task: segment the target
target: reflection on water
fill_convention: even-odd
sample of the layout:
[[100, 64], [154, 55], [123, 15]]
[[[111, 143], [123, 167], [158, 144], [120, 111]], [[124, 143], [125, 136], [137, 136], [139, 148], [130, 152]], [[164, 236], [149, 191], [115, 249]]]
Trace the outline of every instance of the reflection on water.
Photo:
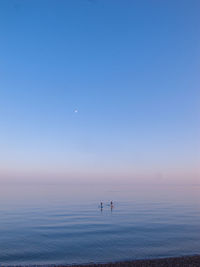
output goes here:
[[64, 185], [10, 186], [0, 185], [0, 265], [25, 264], [80, 263], [114, 261], [132, 259], [195, 254], [200, 253], [200, 186], [145, 186], [102, 186], [84, 185], [80, 186]]

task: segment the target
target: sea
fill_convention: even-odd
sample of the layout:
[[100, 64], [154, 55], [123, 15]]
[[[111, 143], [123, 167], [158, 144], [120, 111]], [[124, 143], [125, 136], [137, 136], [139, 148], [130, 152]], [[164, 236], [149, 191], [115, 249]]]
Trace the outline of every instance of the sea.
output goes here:
[[[200, 254], [200, 185], [183, 185], [169, 184], [165, 185], [151, 184], [108, 184], [104, 185], [86, 184], [24, 184], [8, 185], [0, 185], [0, 266], [68, 264], [78, 264], [111, 262], [140, 259], [169, 257]], [[100, 202], [103, 202], [103, 208], [100, 207]], [[109, 206], [112, 200], [113, 207]]]

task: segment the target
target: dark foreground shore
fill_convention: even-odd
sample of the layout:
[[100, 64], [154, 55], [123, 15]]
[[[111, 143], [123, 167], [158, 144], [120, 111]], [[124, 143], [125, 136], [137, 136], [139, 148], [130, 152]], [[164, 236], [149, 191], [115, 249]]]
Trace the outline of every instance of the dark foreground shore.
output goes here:
[[[133, 267], [159, 267], [183, 267], [200, 267], [200, 255], [198, 256], [188, 256], [184, 257], [168, 258], [157, 259], [145, 260], [140, 260], [121, 262], [112, 263], [98, 264], [78, 265], [74, 265], [77, 267]], [[55, 267], [68, 267], [67, 265], [63, 266], [64, 265], [60, 265]]]
[[[182, 257], [164, 258], [158, 259], [142, 260], [138, 260], [119, 262], [111, 263], [107, 263], [95, 264], [95, 263], [79, 265], [28, 265], [20, 266], [16, 265], [12, 266], [6, 266], [9, 267], [183, 267], [200, 267], [200, 255], [195, 255], [197, 256], [186, 256]], [[4, 266], [0, 264], [0, 267]]]

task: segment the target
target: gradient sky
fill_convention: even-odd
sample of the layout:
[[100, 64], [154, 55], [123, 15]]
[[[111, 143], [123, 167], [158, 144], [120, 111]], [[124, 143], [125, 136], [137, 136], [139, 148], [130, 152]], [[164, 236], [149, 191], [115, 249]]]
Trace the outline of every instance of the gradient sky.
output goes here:
[[21, 178], [29, 180], [36, 179], [75, 179], [79, 181], [120, 180], [126, 179], [133, 181], [152, 179], [200, 182], [200, 144], [199, 140], [200, 128], [200, 15], [200, 0], [194, 0], [141, 0], [36, 0], [22, 1], [0, 0], [0, 180]]

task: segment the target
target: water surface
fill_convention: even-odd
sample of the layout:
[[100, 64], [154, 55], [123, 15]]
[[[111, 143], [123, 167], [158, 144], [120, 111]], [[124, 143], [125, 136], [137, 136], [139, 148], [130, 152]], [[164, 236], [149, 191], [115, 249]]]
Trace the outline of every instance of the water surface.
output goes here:
[[[16, 186], [0, 185], [0, 264], [5, 265], [34, 264], [67, 264], [97, 262], [103, 262], [136, 259], [200, 254], [200, 186], [169, 185], [165, 186], [151, 185], [144, 186], [134, 185], [101, 185], [97, 186], [91, 185], [20, 185]], [[99, 206], [100, 201], [104, 201], [104, 207], [102, 211]], [[108, 204], [112, 200], [115, 206], [112, 210]]]

